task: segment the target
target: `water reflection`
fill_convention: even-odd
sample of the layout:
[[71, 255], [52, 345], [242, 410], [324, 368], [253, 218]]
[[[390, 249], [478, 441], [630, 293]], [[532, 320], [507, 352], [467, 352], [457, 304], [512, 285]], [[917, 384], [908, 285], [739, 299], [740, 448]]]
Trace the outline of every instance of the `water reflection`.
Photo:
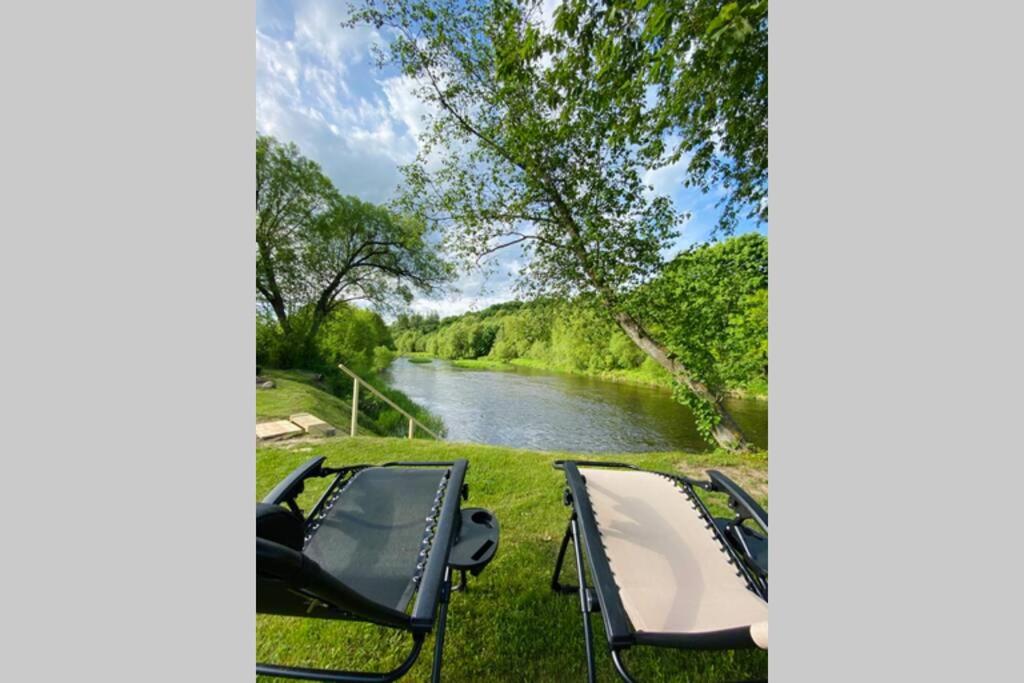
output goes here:
[[[446, 362], [414, 363], [399, 357], [388, 370], [388, 382], [444, 420], [450, 440], [486, 443], [532, 449], [586, 452], [632, 452], [666, 450], [705, 450], [709, 447], [698, 435], [691, 411], [673, 400], [666, 390], [608, 382], [598, 379], [519, 368], [508, 371], [460, 369]], [[726, 404], [747, 436], [760, 447], [767, 447], [767, 401], [729, 399]]]

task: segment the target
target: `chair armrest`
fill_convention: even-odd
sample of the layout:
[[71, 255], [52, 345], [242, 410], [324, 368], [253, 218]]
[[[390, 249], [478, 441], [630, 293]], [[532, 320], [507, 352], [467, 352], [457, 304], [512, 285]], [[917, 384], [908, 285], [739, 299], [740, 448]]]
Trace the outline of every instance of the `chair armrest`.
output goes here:
[[716, 470], [708, 470], [707, 473], [712, 483], [711, 490], [725, 492], [729, 497], [731, 506], [743, 518], [752, 519], [767, 532], [768, 528], [768, 514], [750, 495], [724, 474]]
[[322, 463], [326, 460], [325, 456], [316, 456], [294, 470], [283, 480], [263, 499], [263, 503], [278, 505], [289, 502], [291, 508], [297, 496], [303, 492], [305, 479], [316, 476], [322, 476]]
[[432, 627], [448, 566], [451, 549], [460, 519], [460, 498], [468, 464], [466, 459], [458, 459], [452, 462], [447, 489], [434, 533], [434, 540], [418, 588], [417, 598], [413, 608], [410, 620], [414, 629], [426, 631]]

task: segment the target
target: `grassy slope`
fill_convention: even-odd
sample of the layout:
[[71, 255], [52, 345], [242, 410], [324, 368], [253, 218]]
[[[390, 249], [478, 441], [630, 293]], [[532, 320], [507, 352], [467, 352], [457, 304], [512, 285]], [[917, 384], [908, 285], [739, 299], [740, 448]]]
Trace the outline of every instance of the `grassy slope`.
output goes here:
[[[286, 371], [267, 370], [264, 375], [273, 378], [277, 385], [274, 389], [256, 390], [256, 412], [258, 422], [273, 419], [286, 419], [291, 415], [301, 412], [309, 412], [330, 424], [340, 431], [346, 433], [351, 423], [351, 403], [303, 382], [287, 378], [295, 375]], [[376, 433], [371, 419], [360, 412], [358, 429], [360, 434], [372, 435]]]
[[[480, 445], [400, 439], [338, 437], [321, 443], [257, 448], [256, 457], [257, 496], [263, 496], [292, 469], [314, 455], [325, 455], [329, 464], [379, 463], [394, 459], [468, 459], [469, 505], [493, 509], [502, 525], [501, 543], [495, 560], [480, 577], [470, 578], [469, 592], [453, 594], [445, 646], [444, 677], [451, 681], [546, 681], [585, 680], [582, 634], [577, 597], [554, 594], [549, 587], [555, 556], [569, 515], [561, 500], [564, 478], [550, 466], [553, 460], [580, 454], [543, 453]], [[257, 659], [293, 665], [380, 670], [395, 667], [407, 653], [409, 638], [404, 634], [369, 625], [259, 615], [257, 622]], [[642, 648], [626, 654], [627, 663], [640, 680], [661, 681], [741, 680], [767, 676], [767, 653], [752, 650], [719, 653], [675, 651], [655, 652]], [[753, 482], [752, 493], [766, 505], [767, 456], [741, 457], [719, 454], [648, 453], [637, 455], [606, 456], [602, 459], [626, 459], [640, 466], [693, 473], [712, 466], [724, 470], [746, 486]], [[603, 641], [603, 628], [599, 616], [593, 615], [599, 681], [617, 681]], [[406, 680], [428, 681], [433, 639], [428, 639], [420, 658]], [[309, 485], [302, 502], [306, 510], [321, 492], [325, 481]], [[715, 513], [728, 514], [723, 502], [713, 495], [709, 500]], [[572, 561], [568, 562], [566, 578], [574, 577]]]

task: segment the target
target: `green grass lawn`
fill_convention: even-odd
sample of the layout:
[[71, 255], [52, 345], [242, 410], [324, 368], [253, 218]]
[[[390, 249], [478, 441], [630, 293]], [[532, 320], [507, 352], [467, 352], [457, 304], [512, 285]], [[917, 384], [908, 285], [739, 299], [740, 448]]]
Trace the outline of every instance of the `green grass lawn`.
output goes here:
[[[470, 578], [469, 591], [451, 596], [442, 675], [449, 681], [585, 681], [586, 670], [578, 601], [575, 595], [556, 595], [549, 587], [554, 562], [570, 511], [561, 503], [564, 478], [550, 463], [559, 458], [626, 460], [639, 466], [694, 474], [713, 466], [731, 475], [766, 506], [767, 455], [741, 457], [724, 454], [652, 453], [598, 457], [458, 443], [363, 437], [338, 437], [318, 443], [280, 444], [256, 449], [257, 497], [262, 497], [295, 467], [315, 455], [325, 455], [329, 466], [397, 460], [468, 459], [469, 501], [463, 505], [487, 507], [498, 516], [502, 534], [496, 558], [480, 577]], [[257, 619], [257, 660], [299, 666], [385, 671], [398, 665], [407, 653], [411, 640], [405, 633], [364, 624], [259, 615]], [[767, 653], [756, 650], [728, 652], [667, 651], [639, 648], [624, 657], [639, 681], [707, 681], [740, 680], [767, 676]], [[618, 681], [606, 649], [600, 617], [593, 615], [599, 681]], [[433, 639], [428, 639], [417, 663], [404, 680], [429, 681]], [[309, 484], [299, 504], [308, 510], [329, 480]], [[716, 495], [706, 498], [715, 514], [729, 514], [723, 500]], [[573, 563], [569, 560], [564, 576], [575, 583]]]

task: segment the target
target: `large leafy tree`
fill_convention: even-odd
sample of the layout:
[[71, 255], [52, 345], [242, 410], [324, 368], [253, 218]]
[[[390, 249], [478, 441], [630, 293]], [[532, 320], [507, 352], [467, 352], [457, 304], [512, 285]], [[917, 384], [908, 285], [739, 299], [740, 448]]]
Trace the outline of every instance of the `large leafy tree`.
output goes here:
[[638, 347], [673, 375], [684, 391], [712, 414], [714, 440], [728, 448], [742, 451], [750, 447], [720, 399], [663, 341], [653, 337], [630, 307], [628, 293], [657, 273], [682, 217], [667, 198], [652, 196], [641, 179], [650, 154], [634, 142], [633, 104], [608, 95], [600, 82], [597, 58], [588, 43], [572, 33], [550, 30], [540, 21], [539, 2], [495, 0], [388, 0], [359, 7], [349, 24], [367, 22], [395, 37], [378, 55], [381, 64], [395, 64], [417, 84], [417, 94], [435, 110], [418, 160], [406, 169], [407, 185], [403, 206], [446, 230], [454, 252], [475, 260], [512, 245], [521, 245], [528, 258], [524, 281], [541, 291], [565, 295], [592, 294]]
[[[694, 247], [680, 254], [668, 264], [657, 278], [633, 295], [633, 306], [692, 373], [716, 395], [723, 395], [728, 387], [749, 385], [753, 381], [767, 382], [767, 321], [768, 259], [766, 238], [756, 234], [747, 234], [720, 242]], [[682, 393], [679, 398], [693, 407], [698, 416], [698, 427], [705, 431], [710, 428], [706, 406], [692, 401], [692, 394]]]
[[768, 221], [768, 168], [768, 1], [758, 0], [564, 0], [555, 13], [555, 30], [571, 45], [565, 56], [575, 67], [594, 71], [593, 87], [599, 98], [613, 101], [623, 117], [622, 135], [643, 148], [647, 163], [657, 167], [687, 158], [686, 183], [704, 191], [723, 188], [719, 229], [729, 234], [742, 217]]
[[316, 163], [302, 156], [295, 144], [283, 144], [269, 136], [258, 136], [256, 147], [256, 235], [257, 247], [256, 286], [258, 297], [270, 307], [286, 336], [294, 343], [309, 349], [324, 322], [337, 307], [347, 302], [366, 300], [381, 308], [411, 299], [414, 288], [428, 293], [450, 279], [450, 268], [438, 258], [436, 248], [428, 243], [426, 222], [340, 194]]

